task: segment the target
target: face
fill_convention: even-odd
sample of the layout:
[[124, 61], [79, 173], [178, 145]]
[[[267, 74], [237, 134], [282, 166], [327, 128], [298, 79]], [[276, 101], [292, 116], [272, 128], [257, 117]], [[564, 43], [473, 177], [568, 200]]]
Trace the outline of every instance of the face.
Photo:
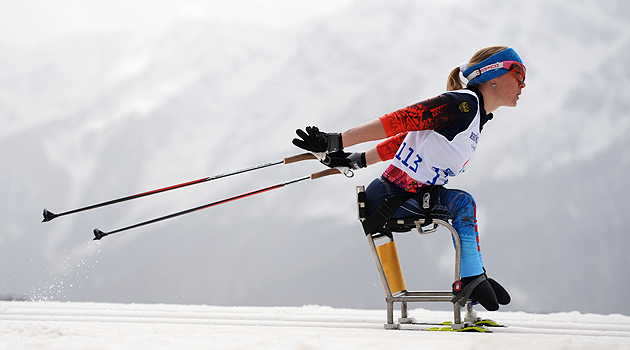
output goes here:
[[501, 106], [515, 107], [523, 88], [527, 85], [524, 82], [524, 74], [520, 74], [517, 72], [510, 71], [494, 80], [496, 85], [495, 92], [500, 101]]

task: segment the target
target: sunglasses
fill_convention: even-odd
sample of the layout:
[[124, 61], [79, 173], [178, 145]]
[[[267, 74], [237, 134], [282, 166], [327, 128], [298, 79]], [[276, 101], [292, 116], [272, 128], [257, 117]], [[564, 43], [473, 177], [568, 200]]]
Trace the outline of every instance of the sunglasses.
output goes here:
[[520, 62], [516, 61], [502, 61], [500, 62], [493, 63], [481, 68], [475, 70], [467, 76], [467, 80], [471, 80], [484, 73], [490, 70], [502, 69], [506, 69], [510, 71], [521, 85], [525, 82], [526, 73], [526, 69], [524, 65]]
[[524, 84], [526, 76], [526, 69], [524, 65], [522, 63], [515, 61], [509, 62], [511, 61], [505, 61], [511, 63], [509, 67], [509, 70], [517, 80], [520, 84]]

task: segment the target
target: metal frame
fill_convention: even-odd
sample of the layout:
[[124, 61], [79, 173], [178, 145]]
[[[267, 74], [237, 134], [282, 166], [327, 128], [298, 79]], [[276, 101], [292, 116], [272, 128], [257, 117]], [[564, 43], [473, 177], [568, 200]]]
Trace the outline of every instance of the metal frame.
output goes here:
[[[376, 240], [386, 239], [389, 242], [394, 242], [393, 235], [390, 237], [380, 233], [375, 233], [366, 235], [371, 250], [383, 285], [386, 292], [387, 314], [387, 323], [384, 325], [385, 329], [401, 329], [400, 324], [409, 324], [413, 322], [408, 316], [407, 307], [408, 302], [452, 302], [453, 295], [452, 291], [403, 291], [392, 294], [382, 263], [377, 250]], [[439, 226], [443, 226], [449, 230], [455, 244], [455, 262], [454, 281], [458, 281], [460, 277], [461, 244], [459, 235], [449, 222], [439, 219], [433, 219], [433, 227], [427, 230], [422, 227], [425, 219], [414, 218], [415, 226], [421, 234], [429, 234], [435, 232]], [[459, 303], [453, 303], [454, 317], [451, 327], [454, 329], [461, 329], [465, 326], [461, 317], [461, 307]], [[401, 316], [398, 320], [398, 323], [394, 323], [394, 303], [401, 302]], [[474, 311], [470, 302], [468, 302], [466, 319], [473, 317]], [[364, 191], [364, 186], [357, 186], [357, 194]], [[359, 208], [365, 203], [359, 202]], [[360, 215], [358, 219], [365, 220]]]

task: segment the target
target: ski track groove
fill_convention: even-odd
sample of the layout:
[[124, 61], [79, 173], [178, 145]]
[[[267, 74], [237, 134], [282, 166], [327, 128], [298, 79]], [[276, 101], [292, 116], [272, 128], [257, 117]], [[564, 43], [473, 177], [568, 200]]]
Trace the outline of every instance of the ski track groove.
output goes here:
[[46, 322], [96, 322], [141, 323], [149, 324], [151, 323], [189, 325], [232, 326], [304, 327], [337, 328], [382, 328], [382, 324], [374, 319], [367, 319], [361, 316], [333, 316], [327, 313], [311, 313], [285, 311], [271, 314], [256, 312], [256, 308], [241, 308], [232, 310], [228, 307], [209, 307], [207, 312], [200, 312], [173, 310], [167, 311], [153, 311], [142, 308], [121, 310], [113, 308], [104, 309], [98, 308], [80, 309], [58, 307], [52, 308], [29, 308], [11, 307], [8, 311], [0, 312], [0, 319], [9, 321]]
[[[0, 320], [19, 322], [54, 322], [71, 323], [76, 322], [181, 325], [275, 327], [338, 328], [351, 329], [382, 329], [385, 318], [385, 312], [380, 316], [372, 310], [352, 310], [352, 314], [343, 315], [343, 309], [313, 306], [280, 308], [271, 314], [266, 308], [248, 307], [236, 307], [202, 306], [203, 311], [193, 311], [187, 305], [161, 305], [164, 309], [158, 311], [152, 310], [150, 305], [97, 304], [93, 306], [86, 304], [80, 308], [72, 307], [72, 304], [56, 303], [25, 303], [13, 302], [9, 304], [0, 304]], [[552, 317], [548, 315], [538, 315], [542, 320], [526, 320], [510, 317], [510, 313], [501, 313], [498, 320], [508, 327], [490, 327], [491, 332], [499, 333], [535, 334], [630, 338], [630, 322], [613, 323], [597, 321], [600, 315], [593, 315], [593, 322], [543, 320]], [[433, 315], [438, 314], [446, 320], [452, 317], [452, 313], [431, 311]], [[435, 319], [429, 320], [416, 320], [420, 324], [425, 322], [430, 325]]]

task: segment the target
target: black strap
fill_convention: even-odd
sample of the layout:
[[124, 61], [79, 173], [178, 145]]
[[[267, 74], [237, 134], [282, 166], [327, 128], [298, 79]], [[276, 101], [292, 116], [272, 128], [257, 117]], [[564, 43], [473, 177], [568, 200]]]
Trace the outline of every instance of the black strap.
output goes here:
[[408, 195], [401, 195], [392, 197], [385, 201], [380, 204], [375, 212], [364, 220], [362, 223], [364, 231], [366, 235], [377, 232], [382, 229], [385, 223], [392, 217], [396, 210], [414, 195], [412, 192]]
[[362, 224], [366, 235], [377, 232], [382, 229], [387, 221], [392, 217], [396, 210], [412, 197], [419, 194], [420, 200], [420, 206], [423, 212], [424, 218], [424, 225], [428, 225], [432, 223], [431, 211], [437, 202], [439, 196], [439, 192], [442, 186], [432, 185], [427, 185], [422, 187], [421, 186], [419, 193], [409, 193], [392, 197], [380, 204], [375, 212], [364, 220]]
[[484, 273], [478, 277], [471, 282], [466, 285], [462, 290], [451, 299], [451, 302], [454, 304], [458, 303], [462, 306], [464, 306], [475, 288], [476, 287], [485, 280], [487, 279]]

